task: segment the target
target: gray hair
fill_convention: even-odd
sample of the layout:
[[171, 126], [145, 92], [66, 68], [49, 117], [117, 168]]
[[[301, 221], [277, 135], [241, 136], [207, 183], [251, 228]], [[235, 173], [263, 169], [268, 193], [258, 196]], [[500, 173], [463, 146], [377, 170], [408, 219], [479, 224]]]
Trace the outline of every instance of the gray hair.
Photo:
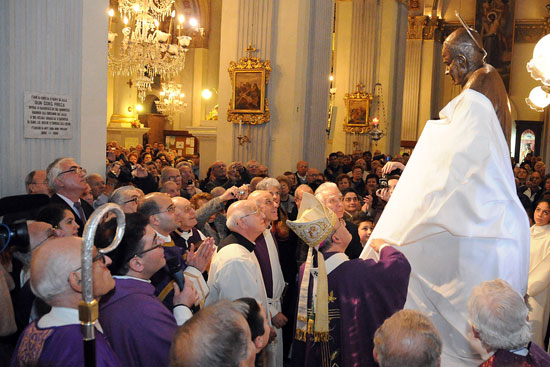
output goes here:
[[61, 168], [61, 164], [66, 161], [69, 160], [74, 160], [73, 158], [67, 157], [60, 157], [55, 160], [49, 164], [46, 170], [48, 184], [53, 191], [57, 191], [58, 189], [57, 184], [56, 186], [55, 181], [58, 176], [62, 171]]
[[[32, 258], [31, 265], [31, 276], [30, 283], [32, 292], [39, 298], [48, 303], [57, 296], [71, 289], [68, 279], [71, 272], [78, 268], [80, 261], [80, 250], [79, 246], [70, 247], [66, 246], [61, 247], [59, 242], [60, 238], [47, 241], [34, 251]], [[56, 251], [58, 246], [60, 251]]]
[[338, 187], [335, 183], [331, 182], [325, 182], [319, 186], [315, 191], [314, 195], [317, 199], [323, 203], [325, 203], [326, 198], [325, 197], [325, 192], [331, 189], [335, 189], [339, 191]]
[[480, 340], [485, 347], [492, 350], [503, 349], [508, 350], [520, 348], [526, 345], [531, 340], [531, 325], [527, 320], [528, 312], [528, 308], [525, 303], [523, 297], [517, 292], [505, 281], [501, 279], [496, 279], [491, 281], [486, 281], [474, 288], [468, 303], [469, 315], [469, 320], [472, 326], [477, 331]]
[[181, 176], [181, 174], [179, 170], [173, 167], [164, 167], [161, 172], [160, 184], [162, 185], [164, 183], [170, 180], [167, 178], [170, 177], [169, 171], [172, 170], [174, 170], [178, 173], [176, 174]]
[[127, 185], [118, 188], [111, 193], [109, 197], [108, 202], [113, 203], [115, 203], [119, 205], [124, 205], [124, 201], [128, 200], [128, 196], [129, 192], [135, 190], [134, 186]]
[[33, 170], [26, 175], [25, 180], [25, 186], [27, 194], [31, 194], [30, 190], [29, 185], [33, 183], [35, 172], [36, 174], [36, 170]]
[[238, 306], [227, 300], [223, 300], [202, 309], [178, 329], [173, 339], [170, 355], [170, 366], [175, 367], [193, 367], [206, 366], [229, 367], [239, 366], [241, 361], [247, 358], [249, 354], [249, 341], [250, 337], [248, 324], [240, 311]]
[[282, 188], [278, 180], [274, 178], [268, 177], [266, 177], [256, 185], [256, 190], [260, 190], [264, 191], [269, 189], [267, 188], [274, 186], [278, 188], [278, 189]]
[[236, 202], [235, 202], [230, 205], [227, 211], [227, 216], [226, 225], [231, 231], [236, 232], [238, 228], [238, 221], [243, 215], [243, 210], [251, 205], [256, 206], [251, 200], [241, 200]]
[[420, 312], [415, 310], [401, 310], [386, 320], [376, 331], [374, 335], [374, 347], [380, 367], [435, 367], [439, 366], [442, 344], [440, 336], [436, 328], [427, 316]]

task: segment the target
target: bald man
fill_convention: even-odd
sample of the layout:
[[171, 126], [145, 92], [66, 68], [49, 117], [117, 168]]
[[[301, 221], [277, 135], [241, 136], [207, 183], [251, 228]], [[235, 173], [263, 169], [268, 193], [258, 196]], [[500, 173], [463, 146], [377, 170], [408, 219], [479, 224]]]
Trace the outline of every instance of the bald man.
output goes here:
[[[84, 355], [81, 326], [78, 315], [78, 303], [82, 299], [81, 250], [82, 239], [77, 237], [64, 237], [49, 240], [40, 245], [33, 253], [33, 258], [31, 264], [31, 286], [35, 295], [52, 307], [51, 311], [37, 321], [32, 322], [25, 330], [21, 336], [12, 359], [12, 366], [29, 365], [52, 366], [84, 366]], [[92, 269], [94, 297], [99, 298], [114, 288], [115, 283], [107, 267], [111, 262], [110, 258], [100, 253], [94, 248]], [[96, 366], [120, 366], [119, 361], [104, 336], [100, 324], [96, 323], [95, 341], [96, 345]]]
[[233, 300], [244, 297], [254, 298], [265, 310], [269, 310], [269, 304], [264, 283], [262, 279], [262, 273], [256, 256], [254, 252], [255, 246], [255, 241], [266, 229], [265, 217], [253, 201], [247, 200], [242, 200], [232, 204], [229, 208], [227, 214], [227, 226], [232, 233], [221, 241], [217, 251], [212, 260], [208, 282], [210, 293], [206, 300], [206, 305], [213, 304], [222, 299]]

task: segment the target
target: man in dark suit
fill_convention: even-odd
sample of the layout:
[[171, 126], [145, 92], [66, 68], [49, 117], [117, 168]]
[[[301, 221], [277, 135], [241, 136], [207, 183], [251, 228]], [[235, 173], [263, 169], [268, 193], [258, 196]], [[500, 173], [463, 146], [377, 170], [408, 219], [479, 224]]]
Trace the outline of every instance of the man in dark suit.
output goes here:
[[79, 166], [73, 158], [67, 158], [63, 157], [57, 159], [50, 164], [47, 169], [47, 179], [50, 187], [54, 193], [49, 202], [63, 205], [73, 212], [76, 222], [79, 226], [78, 235], [81, 237], [87, 220], [94, 210], [93, 207], [83, 200], [80, 197], [87, 187], [86, 176], [86, 170]]

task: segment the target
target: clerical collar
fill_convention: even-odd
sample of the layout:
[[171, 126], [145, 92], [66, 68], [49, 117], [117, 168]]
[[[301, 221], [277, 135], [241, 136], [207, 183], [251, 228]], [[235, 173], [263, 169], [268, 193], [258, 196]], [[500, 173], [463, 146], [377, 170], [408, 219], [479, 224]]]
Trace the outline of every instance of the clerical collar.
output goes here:
[[529, 352], [529, 349], [530, 343], [525, 346], [524, 347], [512, 350], [509, 350], [509, 352], [510, 352], [517, 355], [523, 356], [527, 356]]
[[255, 248], [255, 243], [250, 241], [246, 238], [240, 234], [236, 232], [231, 232], [231, 235], [237, 240], [232, 242], [234, 243], [236, 242], [246, 248], [249, 252], [253, 252]]
[[185, 231], [178, 228], [177, 231], [177, 232], [183, 239], [188, 240], [193, 234], [193, 233], [192, 229], [188, 231]]
[[171, 242], [172, 240], [170, 236], [165, 236], [161, 234], [157, 231], [155, 231], [158, 237], [162, 239], [165, 243], [167, 242]]
[[146, 283], [150, 283], [152, 282], [148, 279], [143, 279], [131, 276], [124, 275], [126, 276], [118, 275], [113, 275], [112, 277], [115, 279], [128, 279], [141, 281]]
[[[40, 328], [48, 328], [65, 326], [70, 325], [80, 325], [81, 323], [79, 319], [78, 310], [76, 309], [64, 307], [52, 307], [51, 311], [45, 315], [38, 321], [37, 326]], [[97, 320], [95, 325], [98, 330], [103, 333], [101, 326]]]

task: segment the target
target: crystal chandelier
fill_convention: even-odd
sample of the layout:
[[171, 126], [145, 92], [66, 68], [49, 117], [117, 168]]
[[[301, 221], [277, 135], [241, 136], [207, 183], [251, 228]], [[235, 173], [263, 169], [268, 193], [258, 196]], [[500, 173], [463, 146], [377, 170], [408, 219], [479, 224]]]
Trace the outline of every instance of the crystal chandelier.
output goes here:
[[171, 115], [181, 112], [187, 107], [187, 104], [183, 101], [184, 95], [181, 90], [181, 85], [173, 82], [166, 83], [161, 83], [162, 91], [160, 92], [161, 100], [155, 102], [157, 110], [160, 113]]
[[[117, 76], [122, 75], [136, 78], [139, 98], [143, 101], [153, 82], [153, 77], [157, 75], [164, 79], [170, 79], [177, 75], [184, 68], [185, 56], [192, 38], [184, 34], [188, 30], [200, 31], [202, 35], [204, 30], [199, 27], [197, 20], [193, 18], [186, 24], [184, 15], [179, 15], [174, 29], [174, 23], [176, 16], [174, 8], [174, 0], [119, 0], [118, 9], [124, 24], [122, 31], [122, 39], [120, 47], [114, 47], [114, 42], [118, 34], [111, 32], [111, 26], [112, 18], [115, 12], [112, 8], [109, 12], [109, 31], [108, 38], [109, 42], [108, 61], [109, 68], [112, 74]], [[160, 29], [166, 30], [165, 18], [169, 18], [168, 33]]]

